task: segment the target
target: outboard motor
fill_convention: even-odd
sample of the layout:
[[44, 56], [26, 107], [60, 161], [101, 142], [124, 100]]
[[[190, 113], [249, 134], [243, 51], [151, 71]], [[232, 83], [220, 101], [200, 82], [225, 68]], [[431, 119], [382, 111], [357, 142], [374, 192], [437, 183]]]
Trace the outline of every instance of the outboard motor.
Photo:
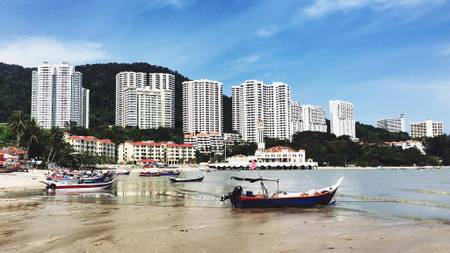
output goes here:
[[236, 207], [237, 203], [238, 204], [240, 196], [242, 195], [243, 188], [240, 186], [236, 186], [233, 190], [233, 191], [228, 193], [228, 194], [221, 197], [221, 201], [226, 201], [224, 200], [230, 199], [231, 202], [233, 207]]

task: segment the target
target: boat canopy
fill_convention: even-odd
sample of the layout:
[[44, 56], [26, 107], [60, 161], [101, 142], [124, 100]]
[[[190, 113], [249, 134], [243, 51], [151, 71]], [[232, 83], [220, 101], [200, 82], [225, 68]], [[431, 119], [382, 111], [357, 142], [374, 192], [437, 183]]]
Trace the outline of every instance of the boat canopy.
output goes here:
[[231, 180], [232, 179], [240, 181], [247, 181], [251, 183], [252, 183], [260, 181], [278, 181], [278, 179], [266, 179], [261, 177], [259, 178], [247, 178], [243, 177], [231, 176]]

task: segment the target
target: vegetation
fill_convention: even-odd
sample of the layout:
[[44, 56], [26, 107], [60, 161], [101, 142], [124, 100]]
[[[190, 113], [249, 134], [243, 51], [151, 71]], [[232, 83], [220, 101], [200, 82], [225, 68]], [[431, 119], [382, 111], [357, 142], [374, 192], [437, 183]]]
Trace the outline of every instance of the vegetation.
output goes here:
[[[146, 63], [107, 63], [105, 64], [92, 64], [77, 66], [76, 70], [83, 73], [83, 87], [90, 89], [90, 126], [94, 128], [100, 128], [104, 126], [113, 125], [115, 120], [115, 78], [116, 74], [122, 71], [130, 71], [150, 73], [170, 73], [175, 75], [175, 125], [177, 129], [182, 129], [182, 82], [190, 79], [177, 72], [164, 67], [153, 65]], [[31, 102], [31, 82], [32, 68], [24, 68], [20, 66], [0, 63], [0, 122], [5, 122], [13, 111], [21, 111], [29, 114]], [[231, 98], [223, 95], [224, 117], [224, 131], [227, 132], [231, 131]]]
[[63, 166], [70, 166], [74, 168], [78, 168], [82, 166], [90, 166], [96, 164], [115, 162], [113, 158], [101, 157], [89, 154], [76, 154], [71, 146], [64, 139], [64, 133], [62, 129], [57, 128], [53, 128], [49, 130], [43, 129], [38, 126], [35, 121], [30, 119], [27, 115], [20, 111], [15, 111], [10, 116], [7, 124], [0, 125], [0, 146], [9, 146], [13, 145], [26, 150], [26, 158], [32, 160], [37, 160], [42, 161], [42, 166], [52, 163], [56, 163]]
[[396, 141], [404, 141], [410, 139], [410, 138], [409, 134], [405, 132], [397, 133], [393, 133], [380, 128], [376, 128], [376, 127], [370, 125], [366, 125], [358, 122], [356, 122], [355, 131], [356, 129], [356, 135], [362, 142], [373, 143], [380, 143]]
[[[331, 134], [316, 132], [301, 132], [294, 135], [292, 142], [280, 140], [269, 139], [266, 143], [266, 147], [270, 147], [274, 146], [283, 145], [289, 146], [295, 149], [305, 149], [308, 158], [312, 158], [321, 165], [338, 166], [347, 166], [351, 165], [360, 166], [410, 166], [414, 165], [418, 166], [427, 165], [439, 165], [439, 161], [438, 154], [429, 154], [425, 155], [421, 154], [419, 150], [415, 149], [402, 150], [401, 148], [384, 145], [380, 145], [380, 143], [368, 143], [362, 144], [353, 142], [349, 137], [345, 136], [337, 137]], [[434, 145], [435, 149], [446, 152], [444, 147]], [[450, 148], [450, 143], [446, 143], [446, 148]], [[430, 144], [435, 142], [435, 137], [433, 141], [429, 140]], [[444, 161], [443, 165], [448, 165]]]

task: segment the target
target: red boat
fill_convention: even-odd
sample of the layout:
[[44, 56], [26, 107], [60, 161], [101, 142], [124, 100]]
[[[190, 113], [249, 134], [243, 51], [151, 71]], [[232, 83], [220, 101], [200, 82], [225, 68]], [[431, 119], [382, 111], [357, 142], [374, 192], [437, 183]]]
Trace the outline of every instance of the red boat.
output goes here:
[[234, 179], [253, 183], [259, 181], [261, 184], [263, 194], [254, 195], [252, 191], [248, 191], [243, 194], [243, 190], [241, 186], [235, 187], [233, 191], [222, 197], [222, 201], [230, 199], [231, 203], [234, 208], [267, 208], [290, 207], [310, 207], [330, 204], [336, 193], [344, 177], [342, 177], [332, 186], [323, 188], [318, 190], [312, 190], [304, 192], [295, 193], [277, 192], [269, 196], [267, 189], [264, 185], [263, 181], [275, 181], [278, 185], [278, 180], [259, 178], [247, 178], [231, 177]]

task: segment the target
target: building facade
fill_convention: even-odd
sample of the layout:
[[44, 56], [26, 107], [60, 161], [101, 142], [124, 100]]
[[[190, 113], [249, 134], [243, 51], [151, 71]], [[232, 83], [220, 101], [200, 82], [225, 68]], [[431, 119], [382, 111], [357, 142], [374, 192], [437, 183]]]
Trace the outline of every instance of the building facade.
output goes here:
[[301, 108], [301, 114], [302, 126], [301, 131], [305, 131], [322, 132], [326, 133], [327, 131], [327, 127], [325, 115], [325, 111], [323, 107], [315, 105], [302, 105]]
[[247, 80], [239, 86], [232, 86], [233, 130], [241, 134], [243, 141], [257, 142], [257, 126], [258, 122], [262, 121], [264, 125], [264, 129], [265, 137], [284, 139], [292, 139], [291, 101], [290, 86], [284, 83], [276, 82], [270, 85], [267, 85], [260, 81], [254, 80]]
[[221, 136], [223, 129], [223, 102], [222, 93], [223, 86], [221, 82], [203, 79], [183, 82], [183, 129], [184, 133], [219, 133]]
[[389, 118], [378, 120], [376, 126], [390, 132], [398, 133], [399, 132], [406, 132], [406, 120], [404, 115], [402, 114], [397, 118]]
[[218, 133], [195, 133], [193, 134], [185, 134], [184, 137], [184, 143], [191, 144], [193, 145], [195, 149], [203, 153], [223, 153], [224, 147], [224, 139], [222, 135]]
[[88, 153], [94, 155], [105, 157], [110, 157], [113, 161], [115, 158], [115, 144], [109, 139], [99, 139], [93, 136], [80, 136], [64, 134], [64, 139], [72, 146], [76, 153]]
[[337, 100], [330, 100], [330, 114], [331, 118], [330, 123], [330, 128], [331, 133], [336, 135], [337, 137], [345, 135], [351, 138], [356, 138], [355, 125], [354, 113], [354, 109], [353, 104], [348, 102]]
[[116, 125], [124, 127], [129, 126], [138, 127], [141, 129], [152, 129], [162, 127], [168, 127], [173, 128], [175, 125], [175, 76], [171, 74], [161, 73], [150, 73], [150, 74], [139, 72], [121, 72], [116, 75]]
[[404, 150], [413, 148], [417, 149], [420, 153], [424, 155], [426, 154], [424, 145], [423, 144], [421, 141], [413, 140], [406, 140], [406, 141], [388, 142], [386, 142], [386, 144], [394, 147], [399, 147], [403, 149]]
[[156, 162], [170, 164], [182, 164], [191, 163], [195, 161], [195, 147], [191, 144], [178, 144], [170, 142], [165, 142], [143, 141], [137, 142], [127, 141], [127, 142], [120, 144], [118, 148], [118, 163], [128, 163], [133, 162], [139, 163], [146, 160], [153, 160]]
[[37, 70], [32, 72], [31, 111], [31, 118], [35, 120], [39, 126], [47, 129], [55, 127], [65, 128], [71, 122], [75, 122], [77, 125], [87, 127], [89, 126], [89, 90], [82, 87], [82, 74], [74, 69], [74, 67], [65, 62], [57, 65], [53, 65], [47, 62], [38, 66]]
[[296, 101], [292, 101], [291, 104], [291, 121], [292, 126], [291, 128], [292, 134], [303, 131], [302, 130], [302, 109], [300, 103]]
[[443, 135], [443, 123], [430, 120], [426, 120], [426, 121], [411, 123], [411, 137], [413, 138], [434, 137], [438, 136]]

